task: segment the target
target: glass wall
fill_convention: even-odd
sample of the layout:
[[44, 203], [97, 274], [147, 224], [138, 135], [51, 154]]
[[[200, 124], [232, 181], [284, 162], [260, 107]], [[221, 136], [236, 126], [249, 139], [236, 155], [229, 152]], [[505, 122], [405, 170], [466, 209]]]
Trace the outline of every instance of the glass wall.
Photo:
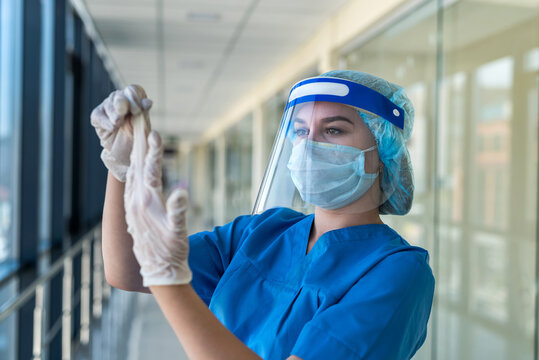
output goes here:
[[222, 153], [223, 145], [223, 137], [212, 141], [194, 146], [190, 151], [181, 158], [182, 162], [189, 161], [194, 165], [189, 173], [189, 190], [190, 210], [188, 213], [188, 228], [190, 233], [195, 233], [201, 231], [211, 230], [215, 226], [221, 224], [223, 203], [222, 199], [223, 195], [221, 189], [225, 179], [221, 175], [224, 168], [220, 163], [223, 158]]
[[191, 162], [189, 157], [186, 157], [185, 162], [180, 162], [180, 158], [184, 155], [180, 151], [178, 146], [179, 140], [173, 136], [163, 139], [163, 146], [164, 150], [163, 157], [162, 178], [163, 184], [163, 191], [166, 198], [177, 187], [187, 189], [188, 187], [188, 175], [191, 169]]
[[250, 213], [252, 209], [251, 197], [252, 177], [252, 147], [253, 137], [252, 133], [253, 123], [252, 115], [249, 114], [230, 129], [225, 132], [225, 146], [226, 150], [225, 171], [225, 185], [224, 222], [232, 221], [237, 216]]
[[[439, 359], [468, 359], [486, 355], [490, 359], [533, 358], [535, 302], [537, 165], [537, 148], [538, 68], [532, 59], [539, 46], [539, 1], [485, 2], [460, 1], [445, 9], [443, 13], [443, 57], [444, 65], [440, 92], [438, 169], [440, 179], [446, 179], [438, 190], [440, 195], [439, 222], [447, 231], [440, 231], [440, 291], [439, 321], [437, 329], [440, 346]], [[460, 346], [452, 347], [446, 340], [449, 334], [458, 334], [454, 339]], [[481, 26], [487, 20], [489, 27]]]
[[[66, 249], [100, 221], [103, 203], [106, 171], [99, 158], [101, 147], [89, 120], [90, 111], [112, 90], [113, 85], [93, 42], [84, 31], [81, 19], [73, 13], [67, 1], [44, 2], [37, 0], [20, 1], [0, 0], [0, 307], [4, 309], [31, 285], [41, 273], [50, 270], [50, 264], [61, 256]], [[0, 323], [0, 359], [32, 358], [33, 312], [36, 298], [29, 298], [20, 309], [12, 313]], [[45, 288], [42, 325], [44, 357], [54, 359], [61, 357], [61, 323], [63, 304], [61, 300], [62, 276], [61, 272], [50, 279]], [[82, 287], [80, 279], [77, 275], [72, 288], [73, 311], [72, 338], [76, 345], [80, 336]], [[73, 274], [81, 274], [80, 256], [73, 261]], [[66, 12], [72, 15], [67, 36], [64, 23]], [[69, 41], [66, 55], [66, 36]], [[68, 94], [63, 90], [67, 86]]]
[[264, 138], [260, 140], [263, 141], [263, 154], [264, 164], [267, 164], [272, 148], [275, 137], [277, 133], [286, 104], [288, 94], [282, 91], [272, 97], [265, 102], [262, 107], [263, 127]]
[[[19, 133], [18, 122], [14, 121], [20, 117], [20, 99], [17, 95], [21, 85], [21, 57], [22, 9], [20, 2], [5, 0], [0, 0], [0, 142], [0, 280], [17, 267], [16, 224], [16, 215], [19, 204], [17, 200], [18, 182], [19, 154], [18, 150], [19, 140]], [[13, 314], [0, 324], [0, 358], [10, 359], [15, 357], [16, 351], [17, 316]], [[18, 282], [15, 278], [4, 282], [0, 289], [0, 304], [13, 297], [18, 286]]]
[[189, 161], [192, 165], [189, 175], [189, 193], [190, 207], [187, 214], [188, 218], [188, 228], [190, 233], [194, 233], [211, 229], [213, 222], [213, 204], [211, 203], [213, 188], [210, 184], [213, 182], [213, 166], [209, 163], [214, 160], [210, 156], [210, 145], [195, 145], [189, 153], [183, 155], [189, 157]]
[[18, 165], [18, 125], [15, 120], [20, 116], [20, 110], [17, 105], [21, 101], [17, 97], [16, 89], [20, 89], [21, 73], [21, 51], [20, 40], [22, 29], [22, 9], [18, 2], [0, 0], [0, 80], [0, 132], [0, 264], [16, 258], [16, 246], [14, 246], [15, 233], [16, 195], [18, 182], [16, 177]]
[[[20, 110], [17, 105], [20, 101], [15, 90], [20, 89], [21, 73], [21, 53], [22, 7], [19, 2], [0, 0], [0, 80], [0, 133], [0, 278], [4, 277], [17, 267], [17, 248], [15, 240], [17, 236], [16, 215], [19, 204], [17, 200], [19, 157], [18, 147], [19, 143], [19, 128]], [[10, 359], [15, 357], [16, 350], [17, 317], [14, 313], [0, 324], [0, 357]], [[15, 278], [4, 282], [0, 289], [0, 304], [13, 297], [18, 286], [18, 282]]]
[[346, 67], [375, 74], [404, 86], [416, 109], [414, 132], [408, 144], [415, 171], [415, 201], [410, 214], [404, 217], [385, 217], [384, 221], [393, 226], [410, 242], [428, 248], [437, 282], [435, 301], [427, 341], [415, 359], [533, 359], [536, 298], [536, 248], [538, 144], [539, 1], [470, 1], [449, 2], [427, 1], [354, 50], [342, 55]]

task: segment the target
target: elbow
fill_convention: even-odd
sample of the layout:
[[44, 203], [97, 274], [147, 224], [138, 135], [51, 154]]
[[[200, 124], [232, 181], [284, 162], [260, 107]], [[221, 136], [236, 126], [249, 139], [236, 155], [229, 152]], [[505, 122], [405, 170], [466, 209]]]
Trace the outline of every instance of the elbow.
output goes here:
[[110, 271], [107, 271], [105, 267], [105, 279], [108, 284], [113, 287], [120, 290], [131, 292], [137, 292], [150, 293], [150, 290], [142, 285], [142, 279], [138, 276], [138, 281], [134, 281], [134, 279], [127, 277], [119, 276]]
[[111, 271], [107, 271], [106, 266], [105, 268], [105, 279], [108, 285], [115, 288], [126, 291], [130, 291], [130, 290], [126, 283], [123, 283], [120, 278], [111, 273]]

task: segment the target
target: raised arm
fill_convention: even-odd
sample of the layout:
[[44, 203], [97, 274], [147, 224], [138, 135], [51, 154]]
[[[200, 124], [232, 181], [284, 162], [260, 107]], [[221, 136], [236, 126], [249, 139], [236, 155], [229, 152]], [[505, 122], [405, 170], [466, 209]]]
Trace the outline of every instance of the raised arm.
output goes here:
[[124, 290], [131, 291], [150, 292], [142, 284], [139, 265], [132, 251], [133, 241], [127, 230], [127, 225], [125, 220], [124, 199], [125, 181], [133, 140], [132, 114], [140, 112], [141, 108], [147, 110], [151, 107], [151, 103], [141, 86], [131, 85], [122, 90], [114, 91], [98, 106], [94, 109], [91, 115], [91, 123], [94, 127], [103, 147], [101, 157], [104, 164], [109, 169], [103, 213], [102, 230], [102, 245], [106, 279], [110, 285]]
[[125, 220], [124, 197], [125, 183], [119, 181], [109, 172], [107, 183], [102, 224], [102, 247], [104, 262], [106, 279], [110, 285], [123, 290], [130, 291], [136, 291], [150, 293], [150, 290], [142, 285], [142, 278], [140, 274], [140, 266], [137, 261], [132, 250], [133, 244], [133, 240], [127, 230], [127, 225]]

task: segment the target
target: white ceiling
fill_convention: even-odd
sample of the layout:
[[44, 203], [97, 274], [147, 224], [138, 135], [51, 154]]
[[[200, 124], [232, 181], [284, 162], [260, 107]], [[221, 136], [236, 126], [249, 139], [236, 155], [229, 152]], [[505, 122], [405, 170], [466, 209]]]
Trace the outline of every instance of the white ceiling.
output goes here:
[[98, 31], [125, 83], [136, 83], [143, 86], [155, 104], [151, 113], [153, 127], [166, 135], [173, 135], [183, 139], [195, 139], [235, 101], [245, 94], [261, 79], [311, 36], [315, 30], [348, 0], [112, 0], [86, 0], [86, 5]]

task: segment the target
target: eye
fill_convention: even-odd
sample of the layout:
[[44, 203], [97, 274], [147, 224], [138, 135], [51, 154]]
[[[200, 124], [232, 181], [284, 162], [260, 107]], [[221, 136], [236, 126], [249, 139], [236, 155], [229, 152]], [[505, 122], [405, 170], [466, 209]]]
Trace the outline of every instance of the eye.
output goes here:
[[343, 133], [343, 131], [337, 128], [331, 127], [326, 129], [326, 133], [330, 135], [338, 135]]
[[295, 135], [299, 137], [303, 137], [308, 136], [309, 132], [309, 130], [305, 128], [296, 128], [295, 131]]

